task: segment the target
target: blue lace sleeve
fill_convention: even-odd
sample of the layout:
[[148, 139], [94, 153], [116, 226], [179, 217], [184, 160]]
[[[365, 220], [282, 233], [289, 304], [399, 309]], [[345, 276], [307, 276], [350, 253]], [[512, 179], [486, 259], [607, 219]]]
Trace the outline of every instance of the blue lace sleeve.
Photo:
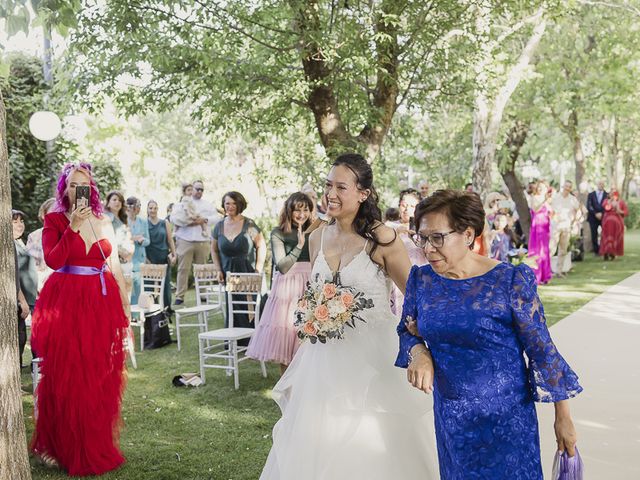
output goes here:
[[515, 268], [511, 291], [511, 306], [516, 332], [528, 358], [529, 380], [533, 390], [534, 400], [540, 402], [558, 402], [575, 396], [583, 390], [578, 382], [578, 378], [557, 350], [552, 340], [547, 326], [543, 306], [538, 296], [534, 272], [527, 265], [521, 264]]
[[407, 329], [405, 323], [405, 321], [408, 315], [418, 322], [417, 291], [417, 286], [418, 266], [413, 266], [410, 272], [407, 282], [402, 314], [400, 321], [397, 328], [397, 332], [399, 337], [399, 352], [395, 364], [396, 367], [407, 368], [409, 363], [409, 354], [412, 348], [418, 344], [425, 344], [422, 339], [411, 334]]

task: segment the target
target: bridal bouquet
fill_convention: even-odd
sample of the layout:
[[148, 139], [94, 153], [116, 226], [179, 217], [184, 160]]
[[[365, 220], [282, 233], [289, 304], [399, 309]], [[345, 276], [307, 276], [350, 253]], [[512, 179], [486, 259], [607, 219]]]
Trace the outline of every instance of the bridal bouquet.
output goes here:
[[345, 325], [355, 329], [355, 320], [365, 321], [359, 314], [362, 310], [374, 307], [373, 301], [364, 297], [364, 294], [351, 287], [342, 285], [337, 274], [331, 282], [323, 281], [318, 274], [314, 279], [309, 282], [307, 288], [300, 299], [295, 314], [296, 318], [294, 325], [298, 330], [298, 337], [303, 340], [307, 339], [314, 344], [318, 341], [325, 344], [328, 338], [343, 339]]

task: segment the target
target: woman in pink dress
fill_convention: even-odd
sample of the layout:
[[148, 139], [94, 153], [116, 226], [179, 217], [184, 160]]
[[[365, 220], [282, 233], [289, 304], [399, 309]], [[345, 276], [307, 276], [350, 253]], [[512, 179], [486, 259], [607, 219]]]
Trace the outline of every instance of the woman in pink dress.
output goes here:
[[299, 342], [294, 324], [294, 314], [298, 301], [305, 289], [310, 276], [311, 268], [309, 260], [308, 239], [314, 205], [308, 195], [298, 192], [291, 195], [286, 201], [280, 216], [279, 226], [271, 232], [271, 242], [274, 270], [271, 292], [265, 305], [257, 328], [248, 346], [247, 356], [261, 361], [280, 362], [282, 373], [286, 370], [298, 348]]
[[552, 274], [550, 256], [550, 218], [552, 210], [549, 205], [548, 200], [547, 186], [543, 181], [539, 181], [536, 187], [535, 194], [530, 197], [531, 221], [530, 237], [528, 247], [528, 256], [536, 259], [536, 265], [532, 266], [538, 284], [546, 284], [552, 278]]
[[623, 256], [624, 252], [624, 217], [628, 215], [628, 208], [625, 202], [619, 198], [619, 193], [616, 189], [612, 189], [607, 199], [603, 201], [604, 214], [602, 220], [602, 230], [599, 254], [602, 255], [605, 261], [615, 259], [616, 256]]
[[[416, 189], [408, 188], [400, 192], [398, 208], [400, 214], [400, 218], [399, 222], [387, 222], [386, 225], [394, 228], [402, 241], [408, 253], [411, 264], [421, 266], [427, 263], [423, 250], [415, 245], [412, 238], [415, 233], [415, 227], [412, 223], [414, 214], [416, 207], [421, 200], [421, 194]], [[404, 296], [398, 287], [394, 283], [390, 298], [392, 312], [398, 317], [400, 317], [404, 300]]]

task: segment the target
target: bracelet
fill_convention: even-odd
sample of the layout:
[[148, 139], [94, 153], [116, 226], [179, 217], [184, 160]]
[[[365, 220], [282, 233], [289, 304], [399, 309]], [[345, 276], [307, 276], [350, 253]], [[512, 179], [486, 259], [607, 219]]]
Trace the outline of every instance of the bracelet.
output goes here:
[[409, 363], [411, 363], [414, 359], [420, 355], [425, 355], [428, 353], [428, 349], [426, 350], [419, 350], [416, 354], [412, 354], [410, 350], [408, 355], [409, 357]]

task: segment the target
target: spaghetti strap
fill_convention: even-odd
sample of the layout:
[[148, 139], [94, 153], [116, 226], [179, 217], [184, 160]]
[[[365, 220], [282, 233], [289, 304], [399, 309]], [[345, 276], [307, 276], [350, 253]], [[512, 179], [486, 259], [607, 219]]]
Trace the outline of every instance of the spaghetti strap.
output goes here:
[[368, 239], [365, 239], [365, 243], [363, 247], [363, 251], [367, 252], [366, 251], [366, 249], [368, 245]]

